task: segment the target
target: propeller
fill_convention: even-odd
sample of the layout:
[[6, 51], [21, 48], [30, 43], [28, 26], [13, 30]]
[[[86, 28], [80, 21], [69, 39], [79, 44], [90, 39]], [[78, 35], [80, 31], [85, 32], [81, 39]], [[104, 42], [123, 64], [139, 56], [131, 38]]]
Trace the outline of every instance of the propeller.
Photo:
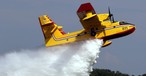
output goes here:
[[112, 14], [109, 6], [108, 9], [109, 17], [110, 21], [115, 22], [113, 14]]

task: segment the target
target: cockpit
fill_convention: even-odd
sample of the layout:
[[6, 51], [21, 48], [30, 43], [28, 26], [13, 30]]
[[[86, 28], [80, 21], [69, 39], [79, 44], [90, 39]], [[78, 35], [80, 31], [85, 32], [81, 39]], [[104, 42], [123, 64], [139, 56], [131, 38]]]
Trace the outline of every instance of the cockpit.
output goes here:
[[129, 24], [130, 25], [134, 25], [125, 21], [120, 21], [119, 24], [121, 25], [125, 25]]

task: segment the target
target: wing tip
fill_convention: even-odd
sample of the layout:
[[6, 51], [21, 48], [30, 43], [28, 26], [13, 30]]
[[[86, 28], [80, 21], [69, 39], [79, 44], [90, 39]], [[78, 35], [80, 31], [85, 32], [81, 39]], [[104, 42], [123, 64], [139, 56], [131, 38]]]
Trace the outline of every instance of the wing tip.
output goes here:
[[94, 10], [94, 9], [90, 2], [85, 3], [81, 4], [78, 10], [77, 9], [77, 13], [79, 13], [85, 11]]

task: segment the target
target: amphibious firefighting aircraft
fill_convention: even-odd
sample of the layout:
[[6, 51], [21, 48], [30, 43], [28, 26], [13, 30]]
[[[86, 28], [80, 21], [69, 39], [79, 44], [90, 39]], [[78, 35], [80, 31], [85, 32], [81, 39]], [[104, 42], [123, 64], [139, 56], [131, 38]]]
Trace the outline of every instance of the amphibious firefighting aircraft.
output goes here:
[[79, 18], [82, 25], [83, 25], [83, 29], [81, 30], [70, 33], [66, 33], [62, 30], [62, 26], [59, 26], [55, 23], [46, 15], [40, 16], [39, 19], [43, 34], [44, 34], [46, 48], [47, 47], [58, 45], [80, 41], [90, 39], [103, 39], [103, 43], [102, 47], [104, 47], [109, 45], [113, 42], [109, 40], [125, 36], [130, 34], [134, 32], [136, 28], [133, 24], [123, 21], [115, 21], [114, 18], [113, 13], [112, 15], [109, 7], [108, 10], [110, 12], [103, 14], [96, 14], [95, 10], [94, 9], [90, 3], [83, 3], [85, 4], [81, 4], [81, 5], [77, 11], [77, 14]]

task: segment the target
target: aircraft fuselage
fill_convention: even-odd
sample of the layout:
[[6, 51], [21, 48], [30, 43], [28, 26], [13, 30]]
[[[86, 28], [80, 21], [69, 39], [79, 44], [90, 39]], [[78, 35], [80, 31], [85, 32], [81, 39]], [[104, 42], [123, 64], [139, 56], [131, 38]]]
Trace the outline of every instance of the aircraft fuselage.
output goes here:
[[103, 31], [102, 29], [102, 34], [101, 31], [99, 36], [98, 33], [99, 35], [98, 31], [97, 34], [96, 38], [104, 39], [105, 40], [109, 40], [121, 37], [128, 35], [134, 32], [135, 30], [135, 26], [134, 25], [130, 25], [126, 24], [127, 25], [120, 25], [107, 28], [106, 27]]
[[[96, 38], [98, 39], [109, 40], [125, 36], [131, 34], [133, 31], [134, 33], [135, 27], [134, 25], [117, 25], [119, 26], [115, 26], [103, 29], [104, 30], [98, 30], [94, 31], [96, 32], [96, 35], [94, 36], [91, 35], [91, 32], [88, 32], [85, 30], [84, 29], [79, 31], [74, 32], [65, 34], [63, 35], [59, 35], [61, 36], [56, 35], [57, 32], [53, 32], [55, 33], [51, 35], [53, 36], [48, 40], [46, 40], [46, 46], [51, 46], [63, 44], [70, 43], [78, 41], [81, 41], [91, 39], [96, 39]], [[108, 44], [102, 46], [106, 46], [111, 44], [112, 43], [108, 43]], [[50, 44], [51, 43], [53, 44]]]

